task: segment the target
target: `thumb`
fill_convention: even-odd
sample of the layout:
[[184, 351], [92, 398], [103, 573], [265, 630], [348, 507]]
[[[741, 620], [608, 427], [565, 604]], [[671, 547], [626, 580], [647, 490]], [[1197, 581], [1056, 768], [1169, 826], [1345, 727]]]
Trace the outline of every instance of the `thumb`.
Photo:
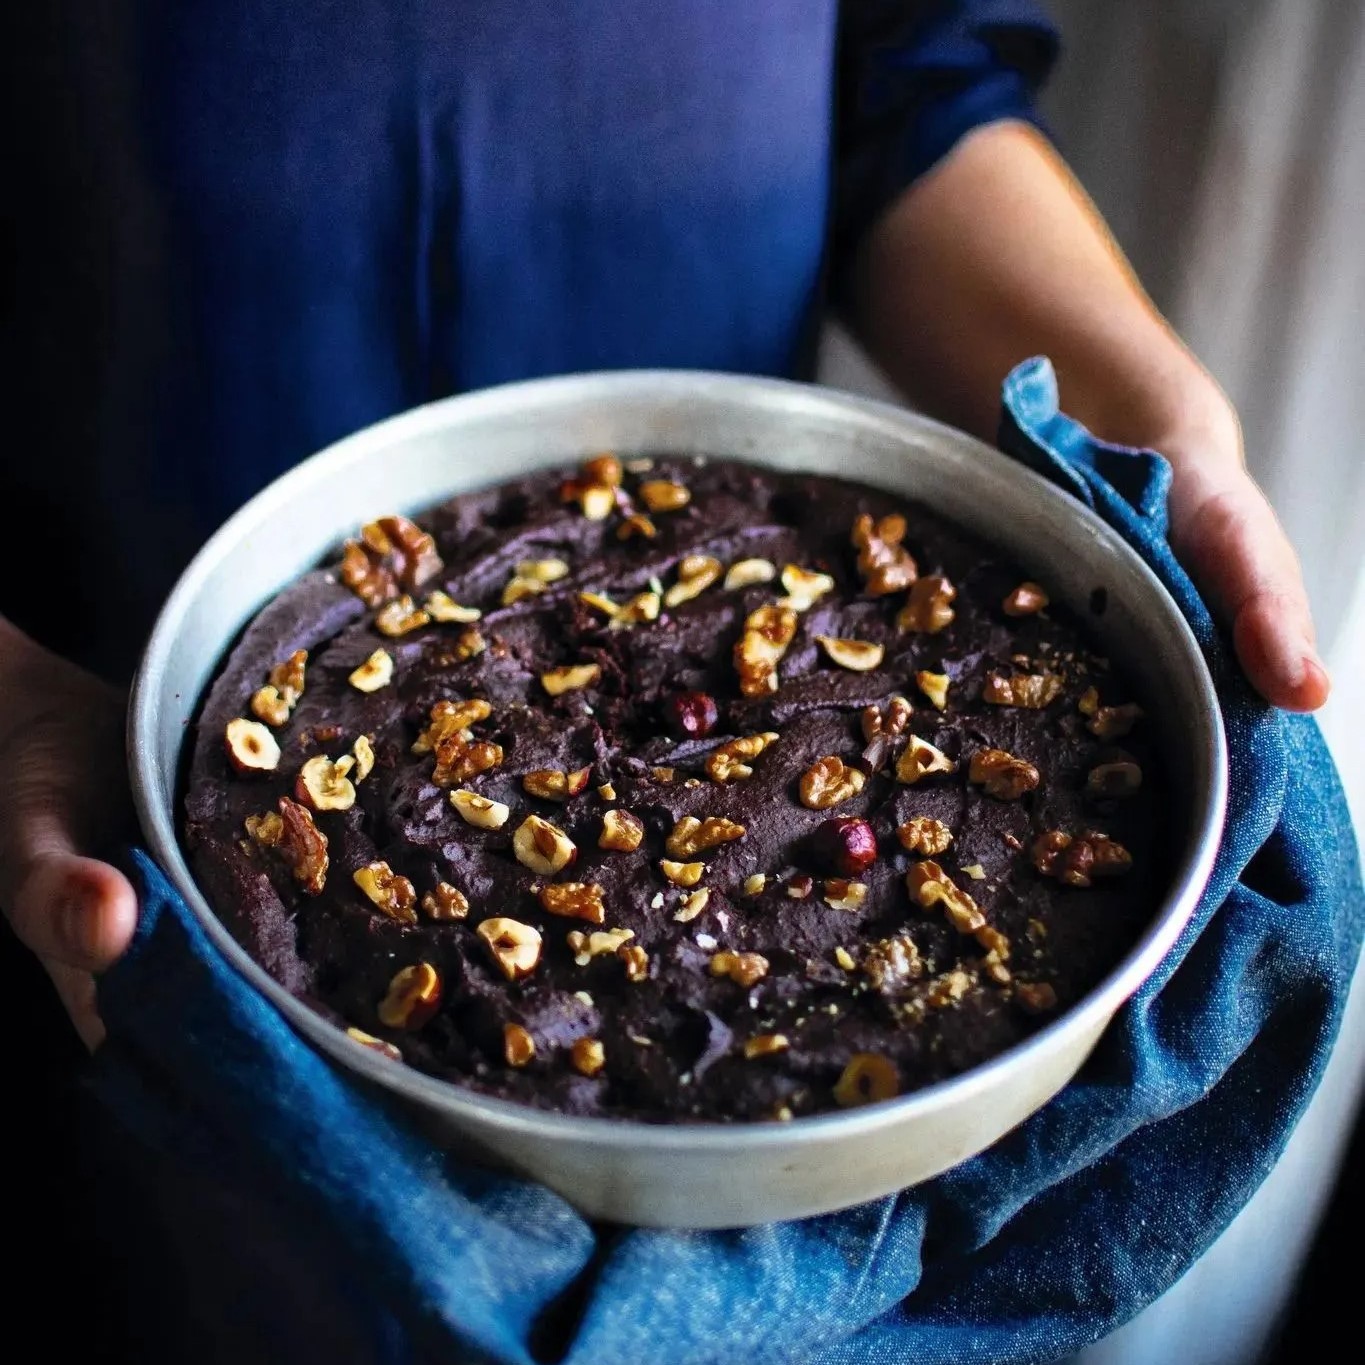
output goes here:
[[20, 879], [9, 914], [16, 934], [42, 960], [96, 973], [110, 966], [127, 947], [137, 923], [136, 895], [127, 878], [113, 866], [76, 854], [70, 848], [50, 850], [32, 862]]

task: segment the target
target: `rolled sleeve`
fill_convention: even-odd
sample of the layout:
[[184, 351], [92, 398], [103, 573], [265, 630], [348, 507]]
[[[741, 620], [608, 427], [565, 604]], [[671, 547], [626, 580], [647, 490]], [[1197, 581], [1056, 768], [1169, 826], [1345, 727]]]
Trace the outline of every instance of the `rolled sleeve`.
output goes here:
[[874, 221], [900, 193], [947, 154], [971, 129], [1000, 120], [1020, 120], [1045, 130], [1035, 99], [1060, 51], [1059, 31], [1040, 7], [1029, 0], [846, 0], [841, 4], [834, 218], [835, 265], [846, 261]]

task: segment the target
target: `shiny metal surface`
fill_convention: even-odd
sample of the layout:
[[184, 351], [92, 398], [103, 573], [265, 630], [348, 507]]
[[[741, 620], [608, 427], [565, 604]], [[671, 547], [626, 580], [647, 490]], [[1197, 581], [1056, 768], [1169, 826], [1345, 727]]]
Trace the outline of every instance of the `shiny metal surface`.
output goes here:
[[[1205, 884], [1221, 833], [1226, 799], [1224, 737], [1211, 681], [1183, 617], [1138, 557], [1099, 519], [1038, 476], [964, 435], [892, 406], [797, 384], [705, 373], [639, 371], [538, 380], [453, 398], [393, 418], [330, 447], [282, 477], [238, 512], [203, 548], [168, 599], [148, 643], [130, 702], [129, 761], [138, 814], [148, 844], [220, 951], [306, 1038], [348, 1070], [403, 1099], [436, 1140], [548, 1184], [589, 1216], [642, 1226], [723, 1227], [805, 1216], [852, 1205], [926, 1179], [987, 1147], [1055, 1094], [1079, 1068], [1112, 1016], [1173, 945]], [[1095, 587], [1107, 588], [1108, 610], [1088, 620], [1103, 646], [1138, 684], [1168, 760], [1180, 839], [1172, 885], [1141, 942], [1094, 992], [1027, 1042], [960, 1077], [882, 1105], [784, 1123], [725, 1126], [662, 1125], [560, 1116], [485, 1097], [397, 1065], [362, 1047], [283, 991], [224, 930], [191, 878], [176, 839], [178, 759], [198, 698], [239, 629], [274, 592], [332, 551], [359, 524], [384, 511], [416, 511], [446, 497], [539, 466], [572, 461], [602, 451], [730, 455], [777, 468], [837, 473], [913, 496], [1006, 550], [1082, 615]]]

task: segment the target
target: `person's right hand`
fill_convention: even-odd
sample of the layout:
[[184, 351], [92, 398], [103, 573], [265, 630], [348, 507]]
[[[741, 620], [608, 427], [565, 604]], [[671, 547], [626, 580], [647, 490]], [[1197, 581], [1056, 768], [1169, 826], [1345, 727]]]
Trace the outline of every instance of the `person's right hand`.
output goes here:
[[128, 945], [136, 925], [137, 905], [134, 890], [122, 872], [88, 854], [112, 846], [131, 830], [131, 813], [123, 754], [123, 698], [107, 684], [36, 645], [0, 619], [0, 869], [0, 905], [19, 938], [39, 957], [83, 1041], [93, 1049], [105, 1034], [95, 1009], [93, 973], [109, 967]]

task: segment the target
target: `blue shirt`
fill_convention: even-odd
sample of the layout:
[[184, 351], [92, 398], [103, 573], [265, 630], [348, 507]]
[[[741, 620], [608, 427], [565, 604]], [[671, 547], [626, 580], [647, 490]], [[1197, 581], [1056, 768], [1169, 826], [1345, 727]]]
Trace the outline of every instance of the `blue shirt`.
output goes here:
[[299, 459], [353, 429], [444, 394], [523, 377], [603, 367], [685, 366], [786, 375], [806, 374], [827, 284], [881, 208], [975, 125], [1003, 117], [1033, 119], [1032, 94], [1055, 54], [1055, 33], [1028, 0], [904, 3], [881, 0], [675, 0], [665, 5], [606, 0], [336, 1], [300, 7], [271, 0], [143, 0], [118, 6], [62, 7], [62, 22], [39, 13], [19, 96], [37, 128], [18, 173], [25, 192], [11, 410], [35, 409], [45, 430], [39, 447], [6, 460], [0, 497], [53, 530], [59, 589], [88, 604], [80, 613], [54, 613], [28, 600], [15, 547], [0, 548], [0, 609], [65, 651], [119, 673], [131, 664], [158, 602], [205, 536], [251, 494]]

